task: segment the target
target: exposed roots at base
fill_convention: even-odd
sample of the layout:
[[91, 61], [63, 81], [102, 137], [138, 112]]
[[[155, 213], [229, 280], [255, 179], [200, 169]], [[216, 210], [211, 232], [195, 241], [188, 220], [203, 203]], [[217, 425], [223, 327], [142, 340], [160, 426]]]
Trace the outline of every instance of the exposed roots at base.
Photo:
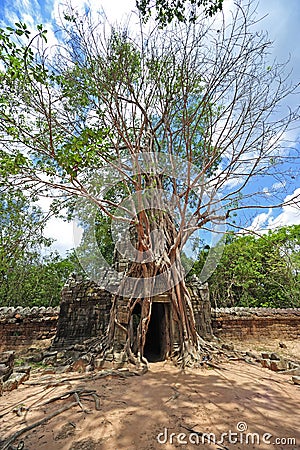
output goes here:
[[[109, 367], [116, 368], [122, 368], [131, 367], [141, 373], [147, 372], [149, 365], [149, 361], [139, 353], [136, 356], [132, 351], [128, 342], [123, 349], [117, 349], [107, 345], [107, 336], [103, 336], [102, 338], [94, 339], [85, 343], [85, 349], [80, 356], [75, 359], [85, 359], [92, 369], [101, 369]], [[197, 347], [189, 341], [185, 341], [181, 346], [175, 344], [171, 357], [165, 359], [174, 363], [174, 365], [184, 368], [217, 367], [220, 361], [225, 361], [234, 355], [224, 351], [220, 345], [213, 342], [209, 342], [199, 337]]]
[[201, 338], [199, 338], [198, 345], [197, 347], [188, 341], [184, 341], [182, 345], [175, 349], [172, 358], [173, 362], [178, 365], [182, 368], [190, 368], [210, 366], [215, 366], [219, 361], [224, 354], [221, 348], [215, 344], [207, 342]]

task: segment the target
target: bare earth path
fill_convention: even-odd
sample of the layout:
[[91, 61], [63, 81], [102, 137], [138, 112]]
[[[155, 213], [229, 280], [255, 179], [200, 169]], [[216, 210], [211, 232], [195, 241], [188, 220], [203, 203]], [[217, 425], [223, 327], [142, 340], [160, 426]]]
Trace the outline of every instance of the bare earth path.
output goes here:
[[[122, 449], [135, 450], [166, 449], [185, 448], [245, 450], [250, 449], [300, 449], [300, 386], [292, 385], [290, 376], [272, 372], [254, 365], [238, 362], [223, 364], [226, 370], [188, 370], [183, 372], [169, 363], [151, 363], [149, 372], [142, 376], [122, 377], [111, 376], [93, 381], [73, 380], [58, 386], [21, 385], [19, 389], [3, 395], [0, 399], [0, 413], [9, 412], [0, 419], [0, 441], [9, 436], [19, 429], [43, 418], [52, 412], [73, 401], [69, 397], [29, 411], [24, 422], [24, 412], [20, 418], [15, 412], [11, 412], [14, 406], [22, 404], [25, 408], [36, 405], [50, 398], [72, 389], [95, 389], [100, 397], [100, 410], [96, 411], [94, 402], [88, 399], [82, 401], [83, 407], [91, 412], [84, 412], [78, 405], [68, 410], [19, 438], [17, 442], [24, 441], [24, 450], [118, 450]], [[62, 378], [79, 376], [77, 374], [44, 375], [44, 381]], [[201, 437], [190, 433], [187, 429], [215, 435]], [[41, 374], [32, 374], [30, 381], [41, 380]], [[288, 438], [292, 438], [297, 441], [288, 444]], [[228, 434], [222, 441], [222, 433]]]

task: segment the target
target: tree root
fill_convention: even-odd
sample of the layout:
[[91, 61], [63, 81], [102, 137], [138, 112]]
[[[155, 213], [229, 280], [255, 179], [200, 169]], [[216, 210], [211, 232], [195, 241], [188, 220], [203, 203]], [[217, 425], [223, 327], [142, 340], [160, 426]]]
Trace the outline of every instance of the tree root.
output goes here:
[[214, 363], [219, 360], [218, 356], [224, 356], [224, 353], [221, 348], [216, 345], [209, 343], [205, 341], [199, 337], [197, 346], [189, 341], [185, 340], [182, 345], [177, 347], [174, 351], [172, 357], [176, 365], [178, 365], [182, 368], [190, 368], [205, 367], [207, 366], [219, 369], [221, 369], [221, 367]]
[[68, 377], [62, 379], [58, 381], [54, 381], [49, 380], [45, 381], [36, 381], [32, 382], [28, 381], [23, 383], [24, 385], [33, 386], [44, 386], [46, 390], [51, 387], [55, 387], [60, 386], [70, 381], [76, 381], [81, 380], [92, 381], [108, 376], [117, 376], [123, 378], [133, 376], [138, 376], [146, 372], [143, 370], [137, 371], [139, 370], [131, 370], [128, 368], [123, 368], [119, 369], [104, 370], [99, 372], [95, 374], [88, 374], [76, 376]]
[[2, 442], [0, 442], [0, 446], [1, 450], [9, 450], [11, 444], [15, 442], [20, 436], [27, 432], [44, 424], [53, 418], [66, 411], [78, 405], [84, 413], [90, 412], [84, 408], [81, 400], [87, 398], [85, 397], [91, 396], [95, 404], [96, 410], [100, 411], [100, 398], [95, 390], [89, 390], [79, 389], [68, 391], [58, 396], [56, 396], [48, 400], [43, 403], [36, 406], [36, 407], [40, 407], [45, 405], [59, 400], [63, 400], [74, 395], [75, 401], [68, 404], [53, 412], [42, 419], [38, 421], [19, 430]]
[[[138, 352], [135, 355], [132, 350], [128, 339], [122, 350], [115, 351], [114, 346], [107, 346], [103, 340], [101, 344], [98, 339], [93, 342], [94, 346], [89, 342], [88, 350], [84, 350], [83, 356], [89, 355], [91, 365], [93, 366], [96, 359], [98, 364], [100, 359], [100, 367], [105, 367], [106, 363], [111, 364], [116, 367], [114, 369], [102, 372], [98, 375], [82, 375], [71, 378], [65, 378], [55, 383], [62, 383], [74, 379], [78, 380], [83, 379], [106, 376], [105, 374], [121, 376], [119, 371], [128, 369], [128, 376], [135, 375], [140, 375], [147, 372], [149, 365], [147, 359]], [[173, 351], [170, 357], [174, 364], [183, 368], [203, 367], [208, 366], [220, 369], [222, 368], [218, 366], [212, 366], [219, 361], [220, 357], [229, 360], [230, 356], [236, 356], [236, 351], [228, 354], [222, 349], [220, 345], [214, 342], [205, 340], [198, 336], [197, 342], [194, 343], [187, 339], [181, 345], [173, 343]], [[49, 381], [46, 382], [49, 386]], [[28, 385], [30, 382], [26, 382]], [[136, 368], [136, 370], [131, 369]]]
[[5, 440], [5, 441], [1, 443], [1, 450], [7, 450], [13, 442], [23, 434], [41, 425], [42, 425], [54, 417], [75, 406], [78, 405], [77, 401], [69, 404], [52, 413], [45, 417], [41, 420], [30, 425], [19, 430], [10, 437]]

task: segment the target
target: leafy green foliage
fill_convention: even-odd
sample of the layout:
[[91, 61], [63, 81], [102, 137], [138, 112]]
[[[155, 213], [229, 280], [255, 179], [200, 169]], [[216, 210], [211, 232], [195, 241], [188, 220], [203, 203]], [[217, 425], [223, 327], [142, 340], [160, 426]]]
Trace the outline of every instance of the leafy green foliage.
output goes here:
[[51, 255], [43, 258], [39, 255], [32, 256], [30, 261], [19, 260], [12, 270], [4, 274], [5, 282], [0, 290], [0, 302], [1, 306], [41, 306], [56, 306], [60, 304], [61, 296], [61, 290], [69, 275], [77, 269], [76, 263], [70, 257], [62, 259], [57, 253], [51, 253]]
[[12, 188], [0, 193], [0, 306], [7, 306], [57, 305], [60, 301], [60, 292], [64, 283], [71, 272], [78, 269], [78, 264], [74, 255], [70, 255], [64, 260], [55, 253], [42, 257], [41, 253], [53, 242], [43, 236], [45, 224], [46, 225], [43, 214], [39, 207], [32, 205], [28, 198], [23, 195], [21, 191]]
[[[217, 306], [250, 306], [273, 307], [300, 307], [300, 225], [288, 226], [275, 231], [271, 231], [267, 234], [257, 237], [250, 235], [240, 236], [232, 235], [228, 238], [221, 261], [209, 281], [212, 305]], [[206, 253], [205, 248], [200, 254], [199, 260], [194, 268], [195, 273], [199, 273], [205, 261]]]
[[136, 4], [145, 22], [151, 15], [154, 8], [156, 12], [156, 20], [161, 26], [165, 26], [176, 18], [180, 22], [185, 22], [189, 19], [190, 21], [195, 22], [197, 15], [197, 7], [203, 7], [206, 15], [212, 16], [222, 9], [223, 2], [224, 0], [154, 0], [137, 0]]
[[93, 273], [95, 266], [95, 261], [98, 256], [102, 259], [98, 261], [99, 267], [103, 267], [103, 261], [110, 265], [114, 264], [115, 245], [111, 233], [111, 220], [110, 218], [99, 213], [95, 213], [95, 217], [93, 218], [92, 223], [85, 222], [83, 225], [84, 229], [83, 235], [80, 244], [76, 249], [76, 254], [79, 258], [81, 262], [84, 262], [84, 267], [88, 269], [88, 274]]
[[43, 215], [40, 209], [36, 206], [31, 206], [29, 199], [24, 196], [21, 191], [11, 188], [10, 190], [0, 191], [0, 258], [1, 270], [13, 267], [15, 261], [25, 257], [28, 252], [34, 253], [41, 245], [47, 246], [51, 245], [51, 241], [43, 236], [43, 231], [45, 224], [43, 221]]
[[[32, 77], [36, 81], [41, 82], [45, 81], [47, 74], [42, 64], [35, 60], [34, 54], [31, 48], [31, 45], [36, 36], [40, 36], [47, 43], [47, 30], [43, 29], [43, 25], [37, 25], [37, 34], [31, 39], [31, 31], [29, 31], [25, 23], [17, 22], [14, 28], [10, 27], [6, 27], [5, 29], [0, 29], [0, 40], [2, 44], [0, 48], [0, 59], [6, 72], [12, 81], [18, 81], [19, 85], [25, 81], [25, 77]], [[4, 70], [1, 75], [4, 76]]]
[[[68, 69], [68, 73], [63, 75], [59, 73], [47, 63], [47, 57], [37, 52], [34, 44], [36, 40], [46, 40], [46, 31], [41, 24], [37, 26], [37, 33], [31, 37], [32, 33], [24, 23], [17, 23], [15, 28], [8, 27], [0, 30], [0, 40], [1, 44], [0, 61], [2, 65], [0, 72], [1, 89], [0, 104], [0, 115], [1, 119], [0, 136], [1, 140], [7, 143], [8, 151], [1, 150], [1, 161], [0, 174], [6, 177], [31, 170], [44, 173], [52, 179], [58, 176], [65, 181], [73, 180], [77, 175], [78, 170], [97, 165], [97, 152], [105, 153], [105, 146], [104, 142], [108, 134], [106, 128], [87, 124], [89, 98], [87, 94], [91, 90], [84, 74], [75, 66]], [[41, 104], [36, 104], [41, 98], [42, 93], [49, 97], [49, 103], [44, 98]], [[23, 153], [14, 146], [16, 141], [23, 146]], [[69, 101], [62, 102], [59, 90]], [[59, 104], [59, 108], [53, 109], [53, 103]], [[64, 119], [58, 115], [64, 113]], [[64, 120], [67, 116], [69, 123]]]

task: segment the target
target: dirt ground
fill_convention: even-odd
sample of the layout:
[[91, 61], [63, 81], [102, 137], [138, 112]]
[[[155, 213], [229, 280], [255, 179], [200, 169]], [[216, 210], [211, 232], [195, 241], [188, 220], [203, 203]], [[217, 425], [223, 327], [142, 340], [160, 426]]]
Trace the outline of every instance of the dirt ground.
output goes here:
[[[93, 397], [82, 398], [82, 405], [76, 405], [23, 435], [15, 441], [12, 448], [23, 448], [27, 450], [141, 450], [185, 448], [245, 450], [250, 449], [300, 449], [300, 387], [292, 384], [290, 375], [276, 373], [258, 366], [238, 361], [222, 364], [223, 369], [202, 369], [181, 371], [169, 362], [152, 363], [148, 372], [141, 376], [112, 375], [95, 380], [73, 379], [83, 376], [77, 373], [55, 374], [33, 371], [29, 381], [10, 393], [4, 393], [0, 400], [0, 441], [24, 427], [42, 419], [74, 401], [73, 396], [41, 406], [46, 400], [71, 390], [90, 389], [96, 391], [100, 399], [99, 411]], [[269, 343], [234, 343], [237, 348], [255, 351], [275, 350], [279, 353], [300, 359], [300, 342], [286, 342], [287, 349], [280, 349], [277, 341]], [[25, 416], [25, 407], [30, 409]], [[42, 384], [33, 385], [37, 381]]]

